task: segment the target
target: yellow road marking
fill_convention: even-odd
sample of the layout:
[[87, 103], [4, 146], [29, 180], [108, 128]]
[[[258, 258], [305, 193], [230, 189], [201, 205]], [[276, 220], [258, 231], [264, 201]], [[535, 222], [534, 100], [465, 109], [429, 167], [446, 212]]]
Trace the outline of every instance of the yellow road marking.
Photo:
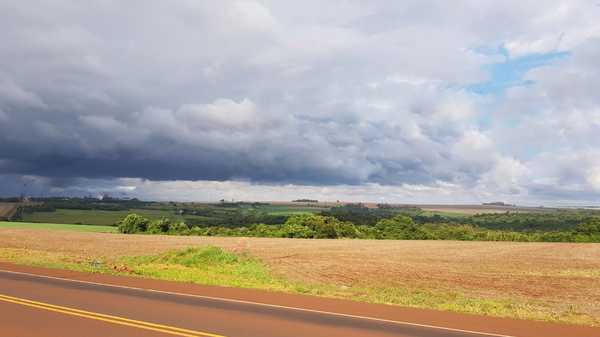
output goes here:
[[122, 317], [103, 314], [66, 307], [20, 298], [0, 294], [0, 301], [12, 303], [65, 314], [75, 316], [101, 321], [114, 324], [133, 327], [141, 329], [150, 330], [172, 335], [187, 337], [225, 337], [225, 336], [203, 332], [196, 331], [174, 327], [147, 322], [130, 319]]

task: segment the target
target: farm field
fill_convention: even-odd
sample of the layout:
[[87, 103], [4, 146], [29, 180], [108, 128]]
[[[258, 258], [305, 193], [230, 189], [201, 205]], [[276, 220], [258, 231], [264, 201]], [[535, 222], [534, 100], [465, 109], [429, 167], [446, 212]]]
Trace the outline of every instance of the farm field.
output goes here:
[[0, 221], [0, 229], [8, 228], [23, 229], [36, 229], [59, 230], [66, 230], [75, 231], [90, 232], [113, 233], [117, 233], [117, 228], [113, 226], [91, 225], [64, 224], [46, 223], [38, 223], [16, 222], [8, 222]]
[[257, 209], [271, 215], [289, 215], [311, 213], [315, 213], [326, 210], [330, 208], [320, 207], [310, 207], [296, 206], [274, 205], [260, 205]]
[[[231, 220], [231, 216], [238, 214], [260, 213], [272, 216], [287, 216], [296, 214], [313, 213], [320, 212], [329, 208], [286, 205], [272, 205], [268, 204], [252, 205], [239, 205], [235, 207], [221, 207], [217, 205], [193, 203], [173, 205], [165, 203], [157, 203], [141, 208], [133, 208], [121, 210], [79, 209], [73, 209], [57, 208], [51, 211], [43, 210], [35, 210], [23, 213], [21, 221], [28, 222], [71, 224], [103, 225], [108, 226], [113, 225], [131, 213], [135, 213], [151, 220], [155, 220], [163, 218], [168, 218], [176, 222], [203, 223], [223, 219]], [[179, 214], [179, 209], [185, 209], [187, 213]], [[196, 211], [198, 214], [189, 214]]]
[[153, 220], [164, 217], [168, 217], [175, 220], [183, 220], [183, 218], [172, 211], [168, 211], [148, 209], [136, 209], [119, 211], [89, 210], [57, 209], [56, 211], [50, 212], [43, 212], [23, 213], [23, 222], [55, 223], [58, 224], [79, 224], [112, 226], [124, 217], [131, 213], [136, 213]]
[[[150, 260], [123, 257], [149, 256], [192, 247], [216, 246], [231, 252], [258, 259], [276, 279], [281, 280], [273, 290], [311, 294], [372, 302], [500, 316], [564, 322], [600, 326], [600, 244], [488, 242], [431, 241], [317, 240], [254, 238], [199, 237], [150, 235], [123, 235], [40, 229], [0, 228], [0, 260], [34, 264], [46, 264], [71, 268], [89, 268], [89, 261], [102, 260], [109, 270], [118, 270], [136, 275], [194, 281], [184, 275], [194, 275], [194, 271], [181, 266], [176, 267], [181, 273], [163, 274], [168, 265], [138, 266], [136, 262]], [[270, 289], [268, 284], [249, 284], [248, 286]], [[202, 267], [195, 272], [202, 273]]]
[[0, 202], [0, 219], [4, 219], [9, 218], [13, 216], [17, 210], [18, 204], [16, 203], [6, 203]]

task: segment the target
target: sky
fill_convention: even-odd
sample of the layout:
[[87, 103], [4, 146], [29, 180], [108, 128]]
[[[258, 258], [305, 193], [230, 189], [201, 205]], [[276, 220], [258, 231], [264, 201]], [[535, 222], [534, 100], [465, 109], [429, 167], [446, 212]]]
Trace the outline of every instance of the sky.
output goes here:
[[95, 196], [102, 193], [152, 200], [202, 201], [311, 199], [400, 203], [473, 203], [501, 201], [526, 205], [599, 205], [600, 195], [600, 3], [596, 0], [472, 1], [352, 1], [246, 1], [64, 0], [27, 2], [0, 0], [0, 196]]

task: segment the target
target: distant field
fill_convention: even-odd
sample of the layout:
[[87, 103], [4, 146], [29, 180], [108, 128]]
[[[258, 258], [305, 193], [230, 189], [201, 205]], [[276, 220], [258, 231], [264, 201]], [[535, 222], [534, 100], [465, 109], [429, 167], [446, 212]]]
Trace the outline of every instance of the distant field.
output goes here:
[[62, 224], [46, 223], [37, 223], [15, 222], [6, 222], [0, 221], [0, 228], [34, 229], [64, 230], [76, 231], [89, 232], [112, 233], [117, 233], [117, 228], [113, 226], [87, 225]]
[[93, 225], [101, 225], [108, 226], [113, 225], [130, 213], [137, 213], [152, 220], [167, 217], [176, 220], [184, 220], [182, 217], [170, 211], [141, 209], [135, 209], [128, 211], [113, 211], [91, 210], [82, 210], [58, 209], [54, 212], [41, 212], [27, 213], [23, 214], [23, 221], [27, 222], [40, 223], [78, 224]]
[[[24, 222], [41, 223], [102, 225], [108, 226], [113, 225], [130, 213], [135, 213], [143, 216], [151, 220], [159, 219], [165, 217], [175, 221], [192, 221], [196, 223], [214, 219], [206, 216], [188, 214], [182, 215], [176, 214], [177, 207], [161, 205], [151, 209], [135, 209], [119, 211], [91, 210], [63, 209], [58, 209], [53, 212], [42, 212], [24, 213], [22, 218]], [[278, 205], [261, 205], [256, 207], [246, 206], [240, 208], [240, 210], [249, 211], [253, 210], [266, 213], [270, 215], [289, 215], [319, 212], [328, 208], [299, 206], [299, 207]], [[231, 209], [207, 205], [193, 205], [193, 207], [200, 209], [209, 209], [221, 216], [226, 216], [231, 213]]]
[[316, 213], [320, 212], [324, 210], [328, 210], [330, 208], [320, 207], [293, 206], [279, 205], [260, 205], [257, 209], [265, 212], [271, 215], [290, 215], [310, 213]]
[[12, 217], [15, 213], [17, 209], [18, 205], [17, 203], [0, 203], [0, 218], [8, 218]]

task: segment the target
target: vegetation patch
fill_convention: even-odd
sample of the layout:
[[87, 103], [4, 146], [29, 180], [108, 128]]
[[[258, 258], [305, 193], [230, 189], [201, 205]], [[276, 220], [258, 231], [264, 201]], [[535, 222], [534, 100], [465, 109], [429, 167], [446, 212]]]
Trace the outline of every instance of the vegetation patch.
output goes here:
[[107, 265], [98, 260], [82, 257], [78, 257], [58, 252], [52, 252], [28, 249], [10, 248], [0, 248], [0, 261], [2, 261], [25, 265], [59, 269], [73, 270], [77, 271], [88, 272], [115, 273]]
[[217, 247], [203, 247], [201, 248], [190, 248], [183, 250], [170, 252], [154, 256], [131, 257], [122, 259], [119, 263], [126, 267], [131, 273], [147, 277], [168, 280], [188, 282], [210, 285], [227, 286], [249, 288], [276, 289], [284, 289], [283, 283], [272, 276], [267, 266], [258, 260], [244, 255], [237, 255]]
[[261, 237], [271, 237], [313, 239], [337, 239], [341, 238], [358, 239], [421, 240], [501, 241], [534, 242], [600, 242], [600, 218], [595, 217], [577, 225], [571, 230], [537, 231], [522, 231], [502, 230], [485, 228], [470, 224], [442, 223], [417, 223], [410, 215], [398, 214], [390, 218], [382, 218], [373, 225], [357, 225], [349, 221], [343, 221], [334, 216], [328, 216], [309, 213], [289, 216], [285, 223], [281, 225], [256, 224], [248, 226], [228, 227], [213, 226], [209, 227], [192, 226], [182, 222], [175, 222], [167, 218], [153, 221], [137, 214], [129, 214], [118, 223], [119, 232], [128, 234], [139, 233], [184, 235]]
[[14, 222], [4, 222], [0, 221], [0, 228], [9, 228], [32, 229], [39, 229], [62, 230], [80, 231], [87, 232], [117, 233], [117, 228], [113, 226], [86, 225], [68, 224], [40, 223]]

